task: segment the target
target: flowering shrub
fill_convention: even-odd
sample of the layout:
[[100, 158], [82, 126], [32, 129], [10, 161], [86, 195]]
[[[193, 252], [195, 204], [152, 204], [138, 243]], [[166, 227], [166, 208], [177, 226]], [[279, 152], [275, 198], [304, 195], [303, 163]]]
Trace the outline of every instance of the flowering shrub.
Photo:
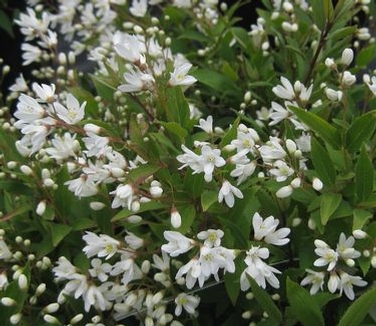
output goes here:
[[[376, 142], [376, 71], [372, 71], [376, 45], [371, 34], [376, 4], [366, 0], [314, 0], [264, 1], [256, 22], [248, 29], [237, 26], [234, 14], [243, 4], [228, 5], [207, 0], [132, 0], [75, 0], [50, 2], [29, 0], [27, 9], [15, 21], [25, 38], [21, 46], [24, 66], [32, 65], [32, 77], [26, 80], [21, 73], [2, 100], [1, 116], [0, 245], [0, 319], [4, 325], [255, 325], [355, 325], [375, 323], [376, 223], [374, 219], [376, 204], [375, 146]], [[10, 69], [3, 65], [3, 75]]]

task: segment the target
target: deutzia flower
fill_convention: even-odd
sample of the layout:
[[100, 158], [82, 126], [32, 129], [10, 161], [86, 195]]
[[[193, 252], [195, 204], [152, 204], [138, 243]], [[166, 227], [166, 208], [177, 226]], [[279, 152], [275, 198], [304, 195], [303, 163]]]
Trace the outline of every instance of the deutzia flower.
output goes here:
[[136, 64], [138, 64], [144, 60], [143, 55], [146, 51], [144, 40], [142, 40], [140, 36], [132, 35], [118, 31], [114, 34], [113, 41], [115, 50], [118, 55], [127, 60]]
[[230, 208], [234, 206], [234, 200], [235, 202], [234, 196], [241, 199], [243, 198], [243, 195], [241, 191], [230, 183], [229, 181], [225, 180], [224, 181], [218, 195], [218, 202], [222, 202], [224, 198], [226, 204]]
[[337, 245], [336, 251], [339, 255], [349, 266], [353, 266], [355, 263], [353, 259], [359, 258], [361, 255], [361, 253], [353, 248], [353, 247], [355, 243], [355, 238], [352, 236], [346, 239], [345, 233], [341, 233], [340, 236], [339, 241]]
[[328, 265], [327, 270], [329, 271], [333, 270], [338, 260], [339, 254], [328, 246], [324, 241], [316, 239], [314, 243], [316, 247], [315, 252], [320, 258], [316, 259], [313, 265], [319, 267]]
[[187, 75], [188, 71], [192, 68], [192, 64], [186, 62], [179, 65], [176, 64], [176, 61], [174, 64], [174, 70], [171, 74], [171, 76], [168, 82], [169, 86], [189, 86], [191, 85], [197, 81], [197, 79], [192, 76]]
[[361, 277], [357, 276], [352, 276], [344, 272], [340, 272], [340, 283], [341, 293], [343, 289], [346, 296], [351, 300], [355, 299], [355, 294], [353, 289], [353, 285], [360, 286], [362, 287], [367, 285], [367, 282], [361, 279]]
[[147, 11], [147, 0], [134, 0], [132, 1], [132, 5], [129, 9], [130, 12], [133, 16], [138, 17], [144, 17]]
[[161, 249], [172, 257], [175, 257], [190, 250], [194, 244], [194, 240], [188, 238], [176, 231], [164, 231], [164, 236], [167, 241], [170, 241], [166, 244], [162, 245]]
[[56, 96], [55, 97], [55, 92], [56, 88], [54, 84], [49, 85], [43, 84], [39, 85], [38, 83], [33, 83], [32, 87], [34, 92], [38, 97], [40, 101], [50, 103], [54, 101]]
[[134, 197], [134, 190], [132, 186], [133, 185], [125, 184], [121, 184], [117, 186], [116, 190], [115, 190], [109, 193], [112, 195], [116, 195], [112, 203], [111, 207], [114, 208], [122, 207], [126, 207], [130, 210], [131, 210]]
[[3, 239], [0, 239], [0, 260], [7, 260], [13, 257], [13, 256], [7, 245]]
[[263, 260], [269, 258], [269, 249], [265, 248], [256, 247], [252, 246], [251, 249], [246, 252], [247, 256], [244, 260], [248, 267], [242, 272], [240, 280], [241, 291], [247, 291], [250, 287], [250, 283], [247, 277], [252, 277], [259, 286], [265, 289], [266, 287], [266, 280], [273, 288], [279, 288], [279, 281], [273, 273], [280, 273], [280, 271], [271, 266], [267, 265]]
[[72, 94], [68, 94], [66, 100], [66, 107], [57, 102], [54, 103], [54, 107], [59, 118], [68, 124], [72, 125], [77, 123], [83, 119], [84, 118], [85, 108], [87, 101], [83, 102], [81, 106], [80, 105], [78, 101]]
[[[33, 98], [27, 95], [23, 94], [21, 94], [19, 98], [19, 102], [17, 105], [17, 109], [15, 113], [14, 114], [15, 117], [21, 121], [22, 121], [22, 124], [26, 122], [28, 123], [32, 123], [36, 120], [42, 119], [45, 115], [46, 113], [44, 108]], [[17, 123], [20, 124], [20, 122]]]
[[91, 262], [91, 264], [93, 268], [89, 269], [89, 272], [92, 277], [96, 277], [102, 282], [103, 282], [107, 281], [110, 272], [112, 268], [111, 264], [105, 263], [102, 264], [102, 261], [98, 258], [94, 258]]
[[308, 274], [301, 282], [300, 285], [304, 286], [310, 284], [312, 285], [310, 290], [310, 294], [313, 295], [317, 293], [319, 289], [323, 290], [323, 286], [324, 282], [325, 274], [324, 272], [317, 272], [309, 269], [305, 269]]
[[199, 125], [196, 125], [196, 127], [200, 128], [208, 134], [213, 134], [213, 117], [209, 115], [206, 120], [201, 118], [200, 120], [199, 118]]
[[217, 230], [211, 229], [206, 230], [208, 231], [202, 231], [197, 234], [197, 238], [201, 240], [204, 240], [204, 245], [208, 247], [216, 247], [220, 246], [221, 240], [222, 236], [223, 238], [224, 233], [223, 231], [218, 229]]
[[93, 176], [82, 174], [79, 178], [65, 182], [64, 185], [68, 185], [68, 189], [73, 192], [76, 196], [80, 198], [83, 197], [89, 197], [94, 195], [98, 193], [98, 189], [96, 185], [93, 180]]
[[82, 249], [88, 258], [95, 256], [101, 257], [105, 257], [106, 260], [110, 258], [117, 253], [119, 248], [120, 242], [105, 234], [100, 234], [99, 236], [92, 232], [86, 231], [86, 233], [83, 237], [83, 240], [88, 244]]
[[200, 301], [200, 299], [198, 296], [188, 295], [184, 293], [180, 293], [175, 299], [176, 308], [175, 309], [175, 315], [179, 317], [182, 312], [182, 309], [186, 310], [189, 314], [194, 314], [195, 310], [198, 306]]
[[126, 83], [119, 86], [118, 89], [122, 92], [136, 92], [150, 90], [154, 87], [155, 80], [153, 76], [151, 74], [142, 71], [137, 68], [131, 67], [128, 72], [124, 73], [124, 79]]
[[373, 94], [375, 97], [376, 95], [376, 76], [372, 76], [371, 81], [366, 83], [370, 90]]
[[276, 229], [279, 223], [279, 219], [276, 219], [272, 216], [267, 217], [265, 220], [256, 212], [253, 217], [252, 223], [254, 231], [254, 235], [255, 239], [261, 241], [263, 238], [266, 243], [281, 246], [286, 244], [290, 241], [287, 237], [290, 232], [290, 229], [285, 227], [280, 229], [276, 231]]
[[273, 163], [273, 168], [269, 170], [269, 173], [273, 176], [274, 176], [277, 182], [282, 182], [284, 181], [290, 176], [294, 173], [294, 170], [285, 162], [281, 160], [278, 160]]
[[203, 172], [205, 173], [204, 178], [206, 182], [210, 182], [212, 179], [212, 174], [214, 170], [214, 167], [220, 167], [226, 164], [226, 161], [220, 156], [220, 152], [221, 153], [219, 149], [212, 149], [210, 146], [204, 145], [201, 150], [200, 162], [202, 167]]
[[85, 311], [87, 312], [89, 311], [91, 306], [93, 306], [101, 311], [105, 311], [111, 307], [111, 303], [107, 300], [105, 298], [103, 294], [103, 290], [99, 287], [93, 284], [91, 284], [88, 288], [83, 295], [84, 307]]

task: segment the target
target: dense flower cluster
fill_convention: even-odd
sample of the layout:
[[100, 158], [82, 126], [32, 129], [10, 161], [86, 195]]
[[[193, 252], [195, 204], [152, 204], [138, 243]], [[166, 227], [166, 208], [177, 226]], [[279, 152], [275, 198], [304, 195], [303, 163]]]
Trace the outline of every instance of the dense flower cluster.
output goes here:
[[[7, 324], [124, 325], [240, 324], [242, 318], [251, 324], [310, 324], [314, 315], [320, 325], [338, 320], [375, 323], [374, 315], [367, 315], [376, 294], [371, 285], [376, 273], [376, 245], [374, 168], [376, 120], [376, 72], [369, 69], [376, 44], [368, 25], [376, 7], [367, 0], [324, 2], [303, 0], [267, 1], [249, 30], [235, 25], [239, 3], [232, 7], [214, 0], [93, 0], [46, 1], [28, 0], [28, 8], [14, 19], [24, 37], [22, 48], [23, 65], [32, 67], [31, 77], [18, 76], [6, 97], [0, 97], [0, 139], [0, 225], [0, 280], [0, 312]], [[340, 309], [327, 319], [320, 311], [333, 299]]]

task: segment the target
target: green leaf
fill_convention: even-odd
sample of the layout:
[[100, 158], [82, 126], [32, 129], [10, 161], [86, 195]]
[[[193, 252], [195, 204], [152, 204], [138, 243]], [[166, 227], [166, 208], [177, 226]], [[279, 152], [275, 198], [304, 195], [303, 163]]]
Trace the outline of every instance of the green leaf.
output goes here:
[[373, 215], [370, 211], [362, 209], [355, 209], [353, 212], [353, 226], [352, 230], [354, 231], [355, 230], [362, 229], [366, 222], [372, 218], [373, 216]]
[[298, 118], [302, 122], [315, 132], [315, 133], [331, 146], [332, 148], [337, 149], [340, 147], [341, 143], [340, 135], [338, 130], [331, 124], [317, 115], [313, 113], [293, 106], [289, 106], [289, 108]]
[[172, 133], [176, 135], [182, 140], [187, 136], [187, 131], [179, 124], [175, 122], [166, 122], [158, 121], [158, 123], [164, 127], [165, 127], [165, 129]]
[[128, 173], [128, 178], [134, 182], [137, 183], [141, 180], [145, 180], [146, 179], [161, 169], [161, 167], [157, 165], [153, 165], [148, 163], [138, 166], [137, 168], [130, 170], [129, 175]]
[[339, 322], [338, 326], [349, 326], [360, 325], [376, 301], [376, 288], [374, 287], [369, 290], [358, 298], [348, 309], [344, 315]]
[[226, 273], [224, 276], [225, 287], [232, 304], [235, 306], [238, 297], [240, 292], [240, 278], [242, 271], [244, 268], [244, 264], [242, 260], [237, 257], [234, 262], [235, 264], [235, 272], [233, 273]]
[[321, 223], [325, 226], [329, 219], [336, 210], [340, 204], [342, 200], [342, 195], [337, 193], [325, 193], [321, 195], [320, 207]]
[[374, 171], [372, 163], [366, 151], [365, 146], [362, 146], [361, 152], [356, 165], [355, 170], [355, 192], [359, 201], [365, 200], [371, 195], [373, 188], [373, 179]]
[[218, 192], [214, 191], [207, 190], [203, 192], [201, 196], [201, 201], [202, 209], [204, 212], [208, 210], [212, 205], [218, 201]]
[[280, 324], [282, 320], [282, 315], [280, 311], [271, 298], [270, 295], [257, 284], [252, 277], [248, 276], [248, 280], [251, 286], [253, 294], [260, 305], [267, 313], [268, 314], [270, 319], [271, 319], [275, 322]]
[[165, 106], [166, 114], [168, 121], [177, 123], [183, 128], [187, 130], [190, 125], [189, 120], [190, 112], [188, 103], [185, 97], [181, 88], [179, 87], [169, 87], [166, 92], [167, 102], [162, 104]]
[[212, 88], [222, 94], [224, 91], [234, 91], [240, 94], [241, 93], [232, 80], [228, 77], [215, 71], [208, 69], [197, 69], [191, 73], [191, 75], [197, 78], [199, 82], [200, 82]]
[[17, 180], [11, 180], [8, 179], [4, 180], [0, 180], [0, 189], [4, 190], [10, 193], [20, 195], [26, 195], [31, 196], [35, 193], [34, 192], [28, 185], [21, 181]]
[[324, 147], [314, 138], [312, 138], [311, 143], [311, 159], [317, 174], [324, 184], [329, 186], [333, 185], [335, 181], [336, 173], [335, 169], [328, 153]]
[[357, 28], [356, 26], [347, 26], [342, 28], [334, 30], [329, 34], [328, 39], [329, 37], [331, 41], [341, 40], [344, 39], [344, 38], [352, 35], [356, 32]]
[[311, 4], [312, 6], [313, 23], [322, 31], [324, 29], [326, 21], [325, 12], [323, 9], [323, 0], [312, 0]]
[[2, 10], [0, 10], [0, 28], [7, 32], [13, 39], [14, 37], [14, 33], [12, 27], [12, 22], [6, 13]]
[[181, 216], [182, 221], [181, 226], [176, 230], [183, 234], [187, 233], [188, 230], [191, 226], [196, 216], [196, 210], [194, 206], [195, 205], [183, 205], [185, 206], [181, 206], [177, 207], [178, 210]]
[[325, 325], [321, 310], [312, 296], [303, 287], [287, 278], [287, 283], [286, 281], [287, 289], [287, 297], [291, 307], [293, 313], [300, 322], [305, 326], [316, 326]]
[[72, 231], [72, 227], [64, 224], [60, 224], [48, 222], [49, 223], [45, 222], [44, 225], [47, 230], [51, 235], [52, 241], [53, 246], [55, 247]]
[[364, 142], [370, 139], [374, 132], [376, 127], [376, 111], [372, 111], [360, 116], [356, 118], [347, 131], [346, 135], [346, 139], [347, 149], [351, 152], [355, 152], [359, 150]]

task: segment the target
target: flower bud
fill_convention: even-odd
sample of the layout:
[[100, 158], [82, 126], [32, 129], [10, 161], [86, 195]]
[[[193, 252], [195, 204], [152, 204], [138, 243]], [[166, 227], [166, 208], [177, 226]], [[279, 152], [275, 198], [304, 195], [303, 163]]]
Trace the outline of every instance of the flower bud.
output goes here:
[[39, 284], [35, 292], [35, 295], [38, 296], [39, 296], [44, 293], [46, 289], [46, 284], [44, 283], [40, 283], [42, 284]]
[[22, 317], [22, 314], [20, 313], [15, 314], [11, 315], [9, 320], [11, 324], [15, 325], [19, 323]]
[[22, 173], [29, 176], [30, 175], [34, 172], [33, 171], [29, 166], [25, 165], [21, 165], [20, 170]]
[[341, 63], [347, 66], [349, 66], [352, 62], [354, 57], [354, 53], [352, 49], [348, 48], [347, 48], [343, 50], [341, 59]]
[[343, 94], [341, 91], [336, 91], [332, 89], [328, 88], [326, 88], [325, 91], [325, 93], [327, 97], [330, 101], [341, 101]]
[[245, 319], [250, 319], [252, 315], [252, 312], [249, 310], [242, 313], [242, 318]]
[[105, 204], [101, 202], [90, 202], [90, 208], [93, 210], [98, 211], [104, 208], [105, 206]]
[[371, 264], [373, 268], [376, 268], [376, 256], [374, 255], [371, 259]]
[[356, 76], [352, 74], [348, 71], [344, 71], [344, 72], [342, 76], [342, 82], [345, 86], [349, 86], [353, 85], [356, 81]]
[[151, 264], [149, 260], [145, 260], [142, 262], [141, 269], [142, 273], [144, 274], [148, 274], [149, 270], [150, 270]]
[[152, 303], [155, 305], [157, 304], [163, 299], [164, 295], [164, 291], [160, 291], [158, 292], [154, 295], [152, 299]]
[[59, 320], [55, 317], [51, 315], [47, 314], [43, 316], [44, 321], [48, 323], [49, 324], [60, 324]]
[[128, 222], [132, 224], [136, 224], [141, 222], [142, 221], [142, 217], [138, 215], [130, 215], [127, 219]]
[[24, 274], [20, 274], [18, 278], [18, 284], [20, 289], [22, 290], [26, 290], [28, 286], [28, 282], [27, 278]]
[[251, 92], [249, 91], [247, 91], [244, 96], [244, 101], [245, 103], [249, 103], [251, 99]]
[[8, 307], [16, 305], [18, 303], [15, 300], [9, 297], [3, 297], [2, 299], [1, 297], [1, 302], [3, 305]]
[[285, 143], [287, 149], [290, 154], [294, 154], [297, 149], [296, 143], [292, 140], [291, 139], [287, 139]]
[[328, 68], [335, 69], [336, 65], [333, 59], [334, 58], [326, 58], [325, 60], [325, 64]]
[[293, 190], [293, 187], [290, 185], [286, 186], [285, 186], [281, 188], [276, 192], [276, 196], [279, 198], [284, 198], [288, 197], [292, 194]]
[[48, 305], [43, 309], [43, 310], [48, 313], [54, 313], [58, 311], [60, 306], [58, 303], [52, 303]]
[[300, 187], [301, 185], [301, 180], [298, 176], [297, 178], [295, 178], [291, 181], [290, 185], [295, 189]]
[[321, 180], [319, 178], [315, 177], [314, 177], [312, 181], [312, 186], [315, 190], [319, 191], [323, 188], [323, 184]]
[[352, 233], [355, 239], [363, 239], [367, 237], [367, 233], [362, 230], [358, 229], [357, 229], [352, 232]]
[[98, 134], [101, 130], [102, 129], [98, 126], [94, 124], [88, 123], [90, 124], [85, 124], [84, 127], [85, 132], [87, 133], [91, 132], [90, 133]]
[[135, 212], [139, 211], [140, 207], [140, 202], [136, 200], [132, 202], [131, 209], [134, 213]]
[[74, 325], [81, 321], [84, 317], [84, 315], [82, 314], [77, 314], [77, 315], [73, 317], [70, 321], [70, 324]]
[[41, 216], [45, 213], [46, 207], [46, 202], [47, 201], [43, 200], [39, 202], [36, 209], [36, 214], [40, 216]]
[[171, 210], [171, 225], [175, 228], [179, 228], [181, 225], [181, 216], [177, 209], [174, 206]]

